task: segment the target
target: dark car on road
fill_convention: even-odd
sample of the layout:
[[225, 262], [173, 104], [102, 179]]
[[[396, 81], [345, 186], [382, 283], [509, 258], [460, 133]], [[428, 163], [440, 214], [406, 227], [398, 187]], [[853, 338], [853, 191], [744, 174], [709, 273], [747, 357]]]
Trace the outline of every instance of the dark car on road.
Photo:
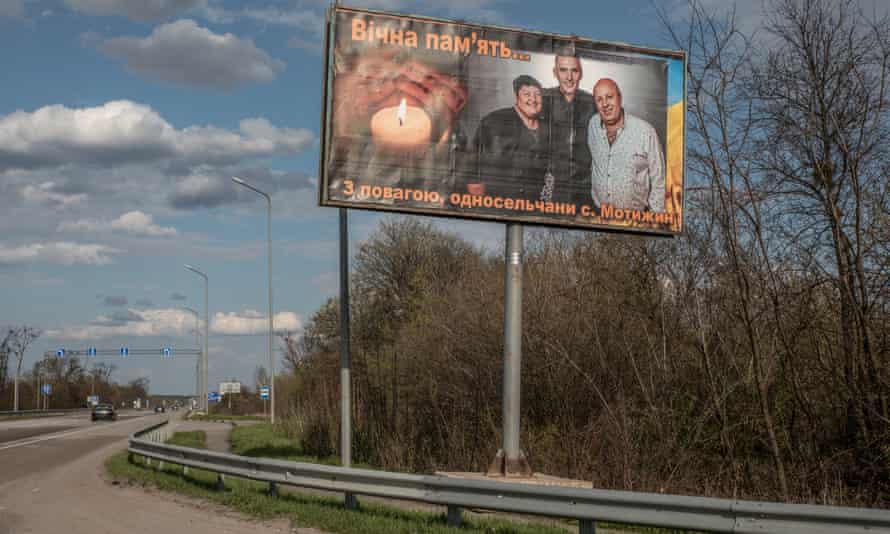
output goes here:
[[112, 404], [106, 404], [102, 403], [94, 406], [92, 410], [91, 417], [92, 421], [96, 421], [98, 419], [102, 419], [115, 420], [117, 417], [116, 413]]
[[165, 411], [165, 407], [161, 405], [157, 405], [159, 406], [156, 406], [154, 411], [157, 413], [164, 413]]

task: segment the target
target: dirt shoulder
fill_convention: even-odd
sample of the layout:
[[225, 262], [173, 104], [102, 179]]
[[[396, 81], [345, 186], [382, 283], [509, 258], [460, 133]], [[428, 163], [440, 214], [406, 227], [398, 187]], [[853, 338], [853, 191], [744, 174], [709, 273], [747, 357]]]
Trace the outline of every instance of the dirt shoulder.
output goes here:
[[[162, 494], [149, 489], [112, 484], [105, 478], [104, 461], [115, 452], [125, 449], [127, 433], [134, 430], [128, 428], [118, 432], [118, 439], [97, 447], [96, 435], [75, 435], [34, 445], [47, 448], [44, 452], [51, 453], [51, 447], [86, 448], [83, 454], [49, 470], [23, 476], [0, 487], [0, 534], [16, 534], [62, 532], [73, 534], [121, 533], [144, 534], [169, 533], [210, 534], [261, 533], [308, 533], [317, 531], [291, 529], [288, 520], [265, 522], [254, 521], [224, 508], [166, 493]], [[135, 426], [145, 426], [135, 421]]]

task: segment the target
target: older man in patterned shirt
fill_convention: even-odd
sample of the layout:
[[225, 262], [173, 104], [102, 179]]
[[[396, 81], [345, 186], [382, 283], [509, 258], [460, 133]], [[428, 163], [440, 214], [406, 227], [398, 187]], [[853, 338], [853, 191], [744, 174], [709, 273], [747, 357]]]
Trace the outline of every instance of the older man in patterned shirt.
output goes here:
[[588, 128], [588, 142], [592, 156], [591, 191], [593, 201], [600, 209], [605, 203], [618, 208], [644, 211], [663, 212], [665, 208], [665, 163], [662, 148], [655, 130], [648, 122], [625, 111], [622, 106], [622, 97], [618, 85], [610, 78], [602, 78], [594, 85], [593, 96], [598, 111], [590, 121]]

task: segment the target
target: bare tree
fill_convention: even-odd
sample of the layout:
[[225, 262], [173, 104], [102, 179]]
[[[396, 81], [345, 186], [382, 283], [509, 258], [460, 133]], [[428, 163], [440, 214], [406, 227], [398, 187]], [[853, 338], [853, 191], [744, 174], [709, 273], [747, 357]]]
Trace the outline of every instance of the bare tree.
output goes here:
[[879, 451], [889, 432], [887, 353], [881, 353], [872, 329], [879, 311], [881, 289], [887, 286], [886, 236], [880, 231], [890, 207], [887, 148], [890, 136], [890, 17], [864, 13], [855, 1], [779, 0], [766, 30], [779, 43], [768, 52], [753, 73], [751, 93], [757, 98], [757, 118], [763, 126], [761, 141], [764, 156], [762, 164], [772, 190], [783, 198], [787, 211], [787, 233], [807, 268], [829, 284], [837, 303], [836, 328], [839, 339], [835, 355], [842, 371], [836, 382], [846, 409], [848, 437], [856, 444], [856, 461], [867, 478], [888, 476]]
[[19, 380], [22, 364], [26, 350], [31, 344], [35, 340], [41, 335], [41, 331], [37, 328], [26, 326], [9, 328], [2, 342], [0, 342], [0, 353], [5, 353], [12, 357], [15, 366], [14, 385], [14, 410], [18, 412], [19, 406]]

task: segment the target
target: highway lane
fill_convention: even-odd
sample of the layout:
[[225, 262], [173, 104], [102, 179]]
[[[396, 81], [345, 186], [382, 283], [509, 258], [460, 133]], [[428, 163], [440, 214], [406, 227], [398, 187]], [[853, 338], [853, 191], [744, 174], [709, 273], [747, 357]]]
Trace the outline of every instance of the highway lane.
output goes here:
[[[44, 420], [33, 427], [53, 430], [0, 444], [0, 534], [43, 534], [55, 532], [70, 534], [88, 534], [121, 533], [147, 534], [187, 532], [191, 534], [260, 533], [279, 533], [292, 532], [286, 522], [258, 523], [204, 506], [199, 508], [178, 498], [124, 485], [111, 485], [104, 477], [104, 461], [116, 451], [126, 449], [126, 438], [135, 431], [167, 418], [180, 416], [180, 411], [166, 414], [151, 414], [136, 418], [123, 418], [115, 422], [91, 422], [88, 417], [60, 418], [48, 426]], [[21, 421], [14, 425], [21, 436], [27, 426]]]
[[[79, 428], [94, 424], [91, 420], [89, 411], [75, 414], [22, 419], [7, 419], [0, 422], [0, 446], [31, 437]], [[120, 413], [120, 419], [137, 417], [149, 414], [152, 412], [127, 410]]]

